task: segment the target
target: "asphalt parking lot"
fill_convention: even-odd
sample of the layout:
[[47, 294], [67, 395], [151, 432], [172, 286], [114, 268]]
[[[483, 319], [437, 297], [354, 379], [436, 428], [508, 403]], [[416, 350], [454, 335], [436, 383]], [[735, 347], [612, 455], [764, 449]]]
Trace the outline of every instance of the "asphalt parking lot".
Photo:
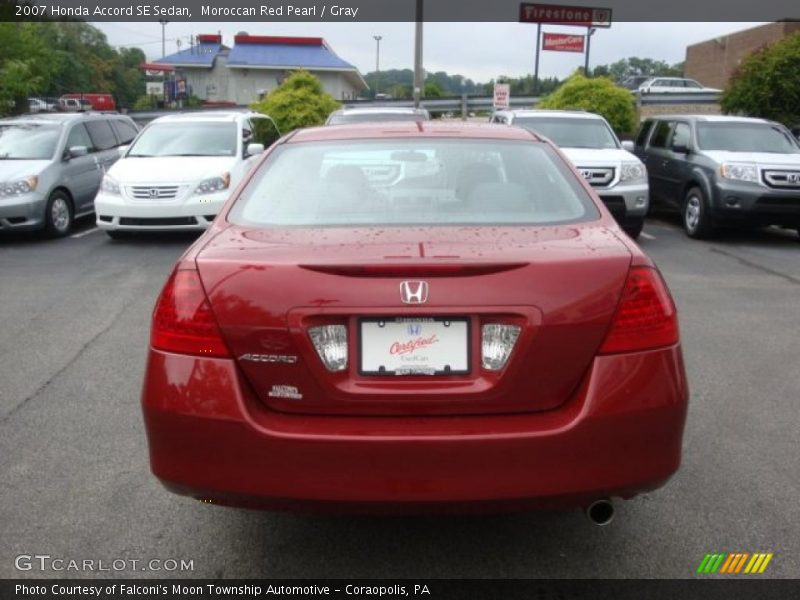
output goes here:
[[[795, 577], [800, 571], [800, 335], [800, 242], [795, 234], [775, 230], [723, 232], [711, 242], [690, 241], [671, 220], [648, 221], [641, 244], [663, 270], [679, 308], [691, 397], [682, 469], [664, 489], [619, 505], [616, 519], [609, 527], [596, 528], [578, 511], [473, 517], [343, 517], [261, 513], [206, 505], [167, 493], [150, 474], [139, 400], [151, 307], [167, 273], [192, 237], [167, 235], [113, 243], [88, 220], [66, 239], [48, 240], [36, 235], [0, 238], [0, 514], [0, 577], [80, 576], [76, 573], [18, 572], [13, 565], [17, 554], [43, 554], [69, 559], [193, 559], [194, 571], [171, 574], [188, 577], [522, 577], [526, 578], [691, 577], [706, 552], [774, 552], [774, 557], [763, 577]], [[123, 571], [116, 576], [159, 576], [165, 573]]]

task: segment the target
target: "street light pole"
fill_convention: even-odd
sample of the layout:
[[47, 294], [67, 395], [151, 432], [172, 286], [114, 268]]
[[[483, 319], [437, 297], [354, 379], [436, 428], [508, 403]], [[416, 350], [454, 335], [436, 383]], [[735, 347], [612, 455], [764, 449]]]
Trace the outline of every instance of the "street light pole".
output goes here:
[[419, 108], [422, 94], [423, 82], [422, 54], [423, 50], [423, 0], [416, 0], [415, 46], [414, 65], [414, 84], [413, 95], [415, 108]]
[[159, 20], [160, 25], [161, 23], [162, 29], [162, 58], [166, 55], [165, 49], [165, 27], [168, 22], [167, 20]]
[[588, 29], [587, 27], [586, 46], [585, 61], [584, 72], [584, 76], [588, 78], [589, 76], [589, 62], [590, 50], [591, 36], [596, 32], [596, 28], [589, 27]]
[[375, 87], [375, 94], [377, 95], [379, 88], [380, 60], [380, 43], [383, 37], [379, 35], [374, 35], [373, 38], [376, 42], [377, 46], [376, 55], [376, 64]]

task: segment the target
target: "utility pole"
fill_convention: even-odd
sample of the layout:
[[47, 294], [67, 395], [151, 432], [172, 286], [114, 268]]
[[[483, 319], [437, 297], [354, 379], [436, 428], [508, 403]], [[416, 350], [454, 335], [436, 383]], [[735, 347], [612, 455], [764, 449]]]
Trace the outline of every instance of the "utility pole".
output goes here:
[[168, 23], [168, 21], [166, 20], [159, 20], [160, 25], [161, 23], [162, 29], [162, 58], [166, 55], [165, 46], [165, 27]]
[[416, 0], [415, 46], [414, 65], [414, 86], [413, 95], [415, 108], [419, 108], [424, 85], [423, 78], [422, 56], [423, 50], [423, 0]]
[[541, 23], [537, 23], [536, 43], [535, 62], [534, 74], [533, 89], [533, 94], [537, 96], [539, 85], [539, 64], [541, 41]]
[[379, 90], [380, 58], [380, 43], [383, 37], [379, 35], [374, 35], [373, 38], [376, 42], [377, 46], [376, 55], [376, 64], [375, 87], [375, 95], [377, 95]]
[[585, 59], [584, 72], [584, 76], [589, 77], [589, 67], [590, 47], [591, 37], [596, 31], [596, 29], [591, 27], [587, 27], [586, 46]]

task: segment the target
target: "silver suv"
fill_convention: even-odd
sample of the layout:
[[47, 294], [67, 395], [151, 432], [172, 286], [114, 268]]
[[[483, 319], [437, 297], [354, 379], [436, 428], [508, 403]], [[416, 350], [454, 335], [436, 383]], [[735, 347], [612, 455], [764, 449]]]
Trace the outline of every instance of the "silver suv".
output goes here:
[[783, 125], [762, 119], [705, 115], [664, 115], [645, 119], [635, 141], [635, 152], [647, 165], [654, 204], [681, 211], [686, 234], [693, 238], [709, 237], [718, 226], [736, 225], [753, 227], [775, 225], [800, 230], [800, 145]]
[[54, 237], [67, 235], [71, 230], [74, 219], [94, 212], [94, 199], [106, 170], [120, 157], [118, 147], [127, 145], [137, 136], [138, 128], [130, 118], [122, 115], [99, 113], [78, 113], [74, 114], [36, 114], [0, 120], [0, 232], [44, 229]]
[[495, 112], [490, 120], [494, 123], [518, 126], [529, 129], [552, 140], [573, 163], [577, 169], [587, 180], [623, 229], [634, 239], [638, 237], [642, 230], [649, 203], [649, 193], [646, 168], [637, 157], [623, 148], [607, 121], [601, 115], [580, 111], [542, 110], [513, 110]]

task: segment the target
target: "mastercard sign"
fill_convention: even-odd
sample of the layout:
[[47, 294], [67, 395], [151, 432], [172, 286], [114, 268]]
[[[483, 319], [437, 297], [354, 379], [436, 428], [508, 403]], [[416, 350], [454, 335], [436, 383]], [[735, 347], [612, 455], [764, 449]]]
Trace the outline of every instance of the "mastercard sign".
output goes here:
[[552, 33], [544, 33], [542, 49], [552, 51], [574, 52], [579, 53], [584, 52], [585, 39], [585, 35], [576, 35]]

